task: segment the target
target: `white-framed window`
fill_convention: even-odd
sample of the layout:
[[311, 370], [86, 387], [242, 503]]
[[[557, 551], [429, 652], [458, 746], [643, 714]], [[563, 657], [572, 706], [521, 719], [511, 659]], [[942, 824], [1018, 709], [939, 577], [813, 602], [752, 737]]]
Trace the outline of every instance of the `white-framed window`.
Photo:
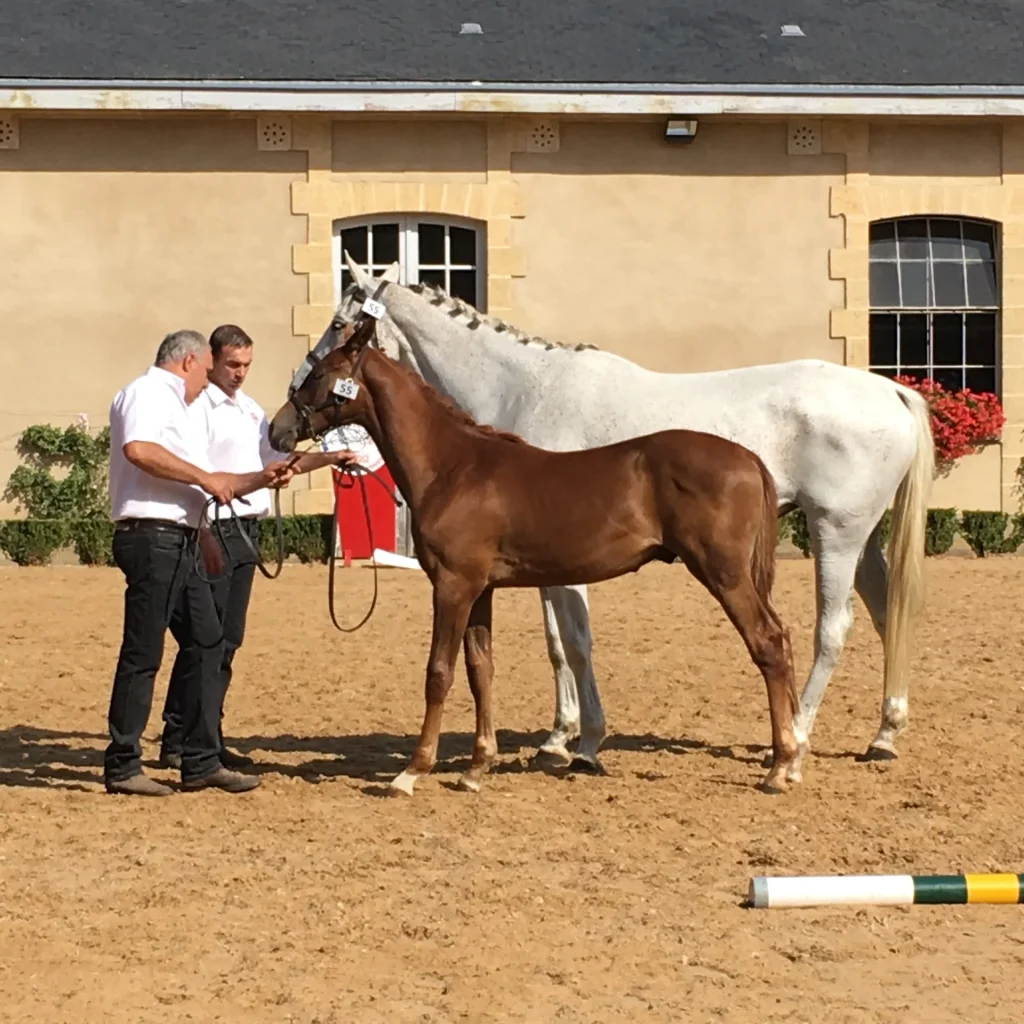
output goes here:
[[990, 221], [931, 216], [902, 218], [873, 222], [870, 227], [869, 364], [871, 371], [889, 376], [904, 375], [922, 379], [932, 378], [948, 389], [998, 393], [1000, 385], [999, 332], [1000, 295], [998, 265], [998, 225]]
[[374, 276], [378, 276], [397, 260], [401, 269], [400, 282], [404, 284], [429, 283], [439, 285], [450, 295], [460, 298], [482, 311], [486, 311], [485, 228], [478, 222], [455, 218], [444, 218], [422, 214], [387, 215], [335, 221], [333, 231], [336, 301], [352, 280], [343, 258], [344, 251]]

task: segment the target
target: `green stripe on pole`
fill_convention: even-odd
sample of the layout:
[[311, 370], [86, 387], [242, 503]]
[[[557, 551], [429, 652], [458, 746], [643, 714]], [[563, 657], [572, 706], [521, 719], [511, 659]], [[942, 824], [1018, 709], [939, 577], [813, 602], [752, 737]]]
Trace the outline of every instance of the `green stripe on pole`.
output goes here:
[[913, 876], [914, 898], [914, 904], [966, 904], [968, 900], [967, 884], [965, 876], [949, 875], [936, 875], [934, 876]]

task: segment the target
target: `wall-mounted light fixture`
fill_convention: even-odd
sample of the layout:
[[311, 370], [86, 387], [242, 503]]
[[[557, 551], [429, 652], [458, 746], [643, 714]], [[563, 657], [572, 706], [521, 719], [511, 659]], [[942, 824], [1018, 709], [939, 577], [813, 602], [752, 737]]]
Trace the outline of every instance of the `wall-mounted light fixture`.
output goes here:
[[692, 142], [697, 132], [698, 124], [697, 119], [669, 119], [666, 124], [665, 135], [666, 141], [673, 142], [688, 143]]

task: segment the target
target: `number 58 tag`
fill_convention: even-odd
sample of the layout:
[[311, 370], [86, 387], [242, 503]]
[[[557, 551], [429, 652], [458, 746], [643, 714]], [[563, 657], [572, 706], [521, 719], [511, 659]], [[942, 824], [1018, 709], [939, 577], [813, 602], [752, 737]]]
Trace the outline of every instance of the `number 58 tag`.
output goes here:
[[353, 400], [358, 394], [359, 390], [359, 386], [355, 381], [350, 378], [336, 380], [332, 388], [332, 392], [337, 396], [345, 400]]
[[367, 298], [362, 305], [361, 310], [374, 319], [379, 320], [383, 317], [386, 311], [385, 307], [382, 303], [371, 298]]

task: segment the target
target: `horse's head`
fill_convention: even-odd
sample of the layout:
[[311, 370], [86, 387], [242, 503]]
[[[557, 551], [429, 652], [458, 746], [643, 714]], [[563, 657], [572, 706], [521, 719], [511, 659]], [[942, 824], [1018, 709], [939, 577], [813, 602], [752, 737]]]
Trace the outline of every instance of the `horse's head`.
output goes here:
[[[347, 329], [360, 318], [364, 301], [374, 298], [386, 305], [386, 292], [399, 281], [400, 270], [398, 262], [394, 263], [377, 278], [368, 273], [345, 252], [343, 256], [352, 280], [344, 290], [331, 321], [292, 379], [290, 392], [301, 386], [312, 366], [340, 344]], [[385, 355], [418, 371], [418, 367], [411, 348], [402, 333], [386, 312], [377, 322], [376, 344]]]
[[326, 356], [314, 358], [308, 372], [299, 386], [292, 389], [288, 399], [275, 414], [269, 426], [269, 441], [276, 450], [289, 453], [302, 441], [320, 438], [331, 430], [348, 423], [363, 422], [370, 404], [361, 373], [364, 356], [371, 346], [377, 323], [371, 316], [365, 316], [359, 323], [346, 325], [338, 330], [338, 343]]

